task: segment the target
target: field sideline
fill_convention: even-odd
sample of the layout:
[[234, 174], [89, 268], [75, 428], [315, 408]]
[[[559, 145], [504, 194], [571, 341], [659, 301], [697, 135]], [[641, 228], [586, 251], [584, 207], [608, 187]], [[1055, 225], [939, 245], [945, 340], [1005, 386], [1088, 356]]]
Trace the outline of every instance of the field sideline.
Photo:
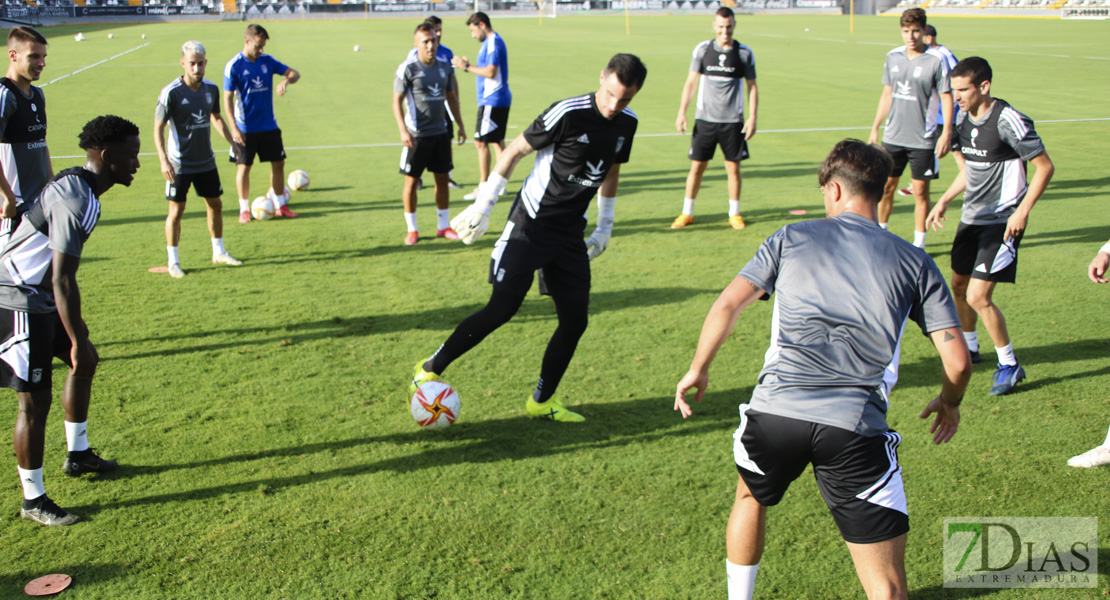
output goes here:
[[[411, 365], [435, 350], [459, 320], [487, 301], [487, 259], [510, 202], [496, 206], [491, 233], [472, 247], [426, 237], [413, 248], [402, 247], [398, 134], [390, 110], [392, 74], [411, 45], [416, 19], [268, 22], [269, 52], [304, 75], [275, 106], [293, 168], [309, 172], [313, 187], [291, 199], [301, 219], [236, 224], [233, 168], [222, 160], [226, 247], [246, 264], [237, 268], [211, 266], [201, 200], [191, 196], [180, 243], [184, 280], [146, 272], [165, 263], [165, 199], [151, 135], [156, 94], [177, 75], [180, 43], [197, 38], [208, 47], [208, 79], [221, 84], [223, 64], [242, 47], [242, 23], [58, 26], [41, 30], [51, 41], [44, 80], [55, 170], [79, 164], [76, 133], [91, 117], [112, 112], [133, 120], [142, 130], [143, 164], [132, 187], [108, 191], [79, 273], [86, 319], [101, 356], [88, 429], [93, 447], [125, 466], [113, 476], [73, 481], [60, 473], [65, 444], [58, 402], [48, 429], [45, 481], [49, 496], [88, 522], [55, 531], [19, 519], [15, 468], [0, 480], [0, 598], [17, 597], [28, 580], [55, 571], [75, 576], [66, 598], [721, 598], [725, 595], [723, 530], [736, 484], [731, 452], [737, 405], [749, 397], [767, 345], [771, 306], [763, 302], [746, 311], [715, 364], [706, 400], [686, 422], [671, 410], [675, 382], [686, 371], [708, 306], [767, 236], [786, 223], [822, 215], [815, 167], [842, 137], [866, 137], [878, 100], [883, 55], [901, 41], [895, 18], [857, 18], [851, 35], [846, 18], [825, 16], [740, 16], [736, 37], [755, 51], [760, 93], [759, 126], [744, 172], [743, 232], [727, 228], [724, 168], [718, 159], [707, 173], [693, 227], [677, 232], [667, 227], [681, 207], [688, 139], [674, 134], [674, 119], [692, 48], [711, 35], [709, 16], [635, 16], [627, 37], [623, 15], [531, 19], [493, 19], [510, 54], [511, 133], [521, 131], [551, 102], [596, 89], [598, 73], [615, 51], [637, 53], [650, 71], [631, 107], [641, 120], [630, 163], [623, 169], [613, 241], [594, 265], [591, 322], [558, 395], [589, 419], [581, 427], [531, 422], [522, 413], [556, 316], [549, 300], [531, 294], [515, 319], [446, 371], [463, 402], [461, 421], [441, 433], [420, 431], [407, 414], [405, 392]], [[954, 516], [1102, 516], [1110, 514], [1110, 469], [1071, 470], [1064, 461], [1102, 441], [1110, 424], [1110, 340], [1103, 328], [1109, 290], [1086, 280], [1085, 267], [1109, 235], [1110, 157], [1110, 40], [1101, 21], [935, 18], [940, 40], [959, 56], [984, 55], [995, 69], [993, 93], [1035, 119], [1057, 174], [1029, 221], [1017, 284], [996, 290], [1028, 379], [1010, 397], [989, 397], [990, 344], [970, 384], [959, 433], [951, 444], [934, 448], [917, 413], [936, 392], [940, 364], [925, 337], [908, 334], [889, 422], [905, 436], [901, 451], [911, 518], [907, 566], [912, 598], [1088, 598], [1110, 594], [1110, 525], [1103, 524], [1098, 584], [1090, 590], [950, 590], [942, 587], [942, 520]], [[771, 513], [756, 598], [861, 598], [850, 559], [809, 473]], [[452, 215], [476, 180], [476, 155], [470, 143], [456, 149]], [[445, 22], [444, 42], [458, 55], [478, 54], [461, 17]], [[950, 211], [949, 228], [929, 236], [927, 249], [944, 271], [957, 217]], [[462, 115], [469, 134], [474, 127], [474, 81], [460, 76]], [[910, 238], [913, 203], [899, 197], [890, 229]], [[426, 236], [434, 223], [430, 189], [420, 195], [419, 221]], [[0, 406], [0, 426], [11, 427], [17, 406], [12, 393]], [[947, 157], [932, 196], [937, 199], [956, 171]], [[525, 158], [508, 187], [515, 191], [532, 164]], [[263, 169], [255, 168], [253, 195], [260, 195]]]

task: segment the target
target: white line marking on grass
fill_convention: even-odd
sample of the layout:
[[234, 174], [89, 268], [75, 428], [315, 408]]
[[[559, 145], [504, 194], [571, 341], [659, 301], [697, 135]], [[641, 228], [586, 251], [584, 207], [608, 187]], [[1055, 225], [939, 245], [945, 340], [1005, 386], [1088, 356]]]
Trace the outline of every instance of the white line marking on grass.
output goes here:
[[[392, 143], [358, 144], [338, 145], [291, 147], [287, 147], [286, 150], [316, 150], [389, 148], [401, 146], [399, 142]], [[759, 133], [763, 134], [774, 133], [810, 133], [836, 131], [847, 131], [870, 130], [870, 126], [850, 126], [846, 127], [810, 128], [788, 129], [760, 129]], [[1101, 118], [1067, 119], [1052, 119], [1036, 120], [1037, 124], [1056, 123], [1076, 123], [1110, 121], [1110, 116]], [[675, 133], [651, 133], [639, 134], [635, 137], [644, 138], [685, 137], [690, 134], [674, 132]], [[55, 160], [85, 158], [85, 155], [72, 155], [68, 156], [52, 156]], [[214, 149], [216, 156], [228, 154], [228, 148]], [[140, 153], [140, 156], [155, 156], [153, 152]]]
[[1110, 57], [1106, 57], [1086, 56], [1082, 56], [1084, 57], [1079, 57], [1084, 59], [1103, 60], [1110, 60]]
[[149, 45], [149, 42], [126, 51], [125, 51], [93, 64], [84, 67], [66, 75], [59, 77], [41, 85], [40, 87], [44, 87], [84, 71], [135, 51]]

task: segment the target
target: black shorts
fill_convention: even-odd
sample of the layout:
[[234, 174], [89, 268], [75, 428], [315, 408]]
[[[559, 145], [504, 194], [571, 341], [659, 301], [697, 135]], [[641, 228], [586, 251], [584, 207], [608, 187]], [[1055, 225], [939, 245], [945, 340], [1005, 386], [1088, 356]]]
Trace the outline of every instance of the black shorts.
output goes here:
[[740, 474], [755, 499], [763, 506], [774, 506], [781, 500], [789, 485], [812, 463], [818, 487], [845, 541], [860, 544], [881, 542], [908, 533], [909, 523], [901, 470], [897, 460], [897, 449], [902, 437], [891, 429], [880, 436], [867, 437], [839, 428], [751, 410], [749, 404], [740, 407], [741, 423], [734, 435], [734, 459]]
[[972, 278], [995, 282], [1014, 283], [1016, 279], [1016, 273], [1018, 246], [1023, 234], [1004, 242], [1007, 224], [1005, 222], [991, 225], [971, 225], [960, 222], [956, 232], [951, 252], [951, 266], [954, 273]]
[[230, 162], [243, 165], [252, 165], [257, 154], [260, 162], [271, 162], [282, 161], [286, 158], [280, 128], [270, 131], [250, 133], [243, 133], [245, 145], [234, 144], [241, 150], [241, 158], [237, 161], [233, 151], [229, 149], [229, 158]]
[[440, 135], [425, 137], [413, 137], [414, 148], [402, 147], [399, 173], [419, 179], [425, 170], [435, 173], [448, 173], [453, 169], [452, 158], [451, 137], [445, 133]]
[[501, 143], [505, 138], [509, 111], [511, 107], [478, 106], [478, 112], [474, 140], [487, 143]]
[[57, 313], [35, 314], [0, 308], [0, 359], [0, 386], [7, 387], [19, 392], [28, 392], [52, 388], [52, 358], [57, 357], [67, 364], [71, 363], [70, 352], [71, 342]]
[[901, 177], [908, 163], [911, 169], [911, 179], [923, 181], [939, 178], [939, 162], [933, 149], [927, 149], [909, 148], [901, 146], [883, 143], [883, 147], [890, 155], [893, 160], [893, 165], [890, 178]]
[[214, 168], [206, 172], [183, 174], [179, 172], [175, 174], [174, 182], [166, 182], [166, 200], [177, 202], [186, 202], [189, 188], [191, 184], [199, 197], [206, 198], [218, 198], [222, 196], [223, 192], [218, 170]]
[[741, 116], [741, 121], [736, 123], [717, 123], [700, 120], [695, 120], [690, 148], [688, 154], [691, 160], [701, 162], [709, 161], [714, 157], [716, 146], [720, 144], [725, 161], [738, 162], [749, 158], [748, 145], [743, 132], [744, 123]]
[[581, 234], [550, 229], [530, 218], [518, 202], [514, 206], [507, 224], [492, 253], [488, 281], [499, 291], [520, 296], [526, 295], [532, 284], [534, 272], [541, 269], [545, 289], [543, 293], [588, 304], [591, 275], [585, 243]]

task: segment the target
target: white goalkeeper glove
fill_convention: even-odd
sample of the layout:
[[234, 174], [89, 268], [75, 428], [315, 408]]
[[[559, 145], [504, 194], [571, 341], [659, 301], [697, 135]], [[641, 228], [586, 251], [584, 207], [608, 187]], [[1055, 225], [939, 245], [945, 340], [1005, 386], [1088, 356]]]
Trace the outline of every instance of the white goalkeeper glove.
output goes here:
[[478, 193], [474, 203], [456, 216], [451, 222], [451, 228], [457, 233], [464, 244], [470, 245], [488, 230], [489, 224], [489, 216], [499, 197], [504, 191], [508, 181], [496, 172], [491, 172], [486, 182], [479, 185]]
[[594, 231], [586, 241], [588, 259], [592, 260], [600, 255], [606, 248], [610, 240], [614, 218], [615, 197], [606, 197], [598, 195], [598, 224]]

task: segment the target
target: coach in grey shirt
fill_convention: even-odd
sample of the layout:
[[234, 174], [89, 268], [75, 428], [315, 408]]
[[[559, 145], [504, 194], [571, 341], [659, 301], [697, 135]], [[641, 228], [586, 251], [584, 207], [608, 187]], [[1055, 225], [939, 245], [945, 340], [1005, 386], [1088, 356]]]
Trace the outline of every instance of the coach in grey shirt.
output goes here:
[[740, 474], [737, 495], [726, 533], [729, 599], [750, 598], [763, 549], [766, 507], [777, 504], [790, 484], [812, 463], [818, 486], [848, 546], [868, 598], [893, 590], [906, 597], [904, 554], [909, 521], [897, 451], [901, 436], [886, 426], [887, 401], [881, 392], [882, 374], [893, 355], [904, 322], [911, 318], [938, 348], [943, 364], [941, 392], [927, 404], [921, 418], [937, 413], [931, 431], [937, 444], [951, 440], [959, 425], [959, 405], [971, 373], [970, 359], [952, 300], [939, 269], [927, 254], [877, 226], [876, 211], [892, 161], [881, 148], [847, 139], [835, 146], [820, 168], [819, 177], [828, 218], [787, 225], [771, 236], [717, 300], [705, 321], [694, 360], [677, 387], [675, 407], [687, 418], [692, 412], [685, 395], [693, 389], [699, 402], [708, 386], [708, 367], [745, 307], [774, 293], [771, 344], [750, 403], [740, 407], [741, 423], [734, 436], [734, 458]]

